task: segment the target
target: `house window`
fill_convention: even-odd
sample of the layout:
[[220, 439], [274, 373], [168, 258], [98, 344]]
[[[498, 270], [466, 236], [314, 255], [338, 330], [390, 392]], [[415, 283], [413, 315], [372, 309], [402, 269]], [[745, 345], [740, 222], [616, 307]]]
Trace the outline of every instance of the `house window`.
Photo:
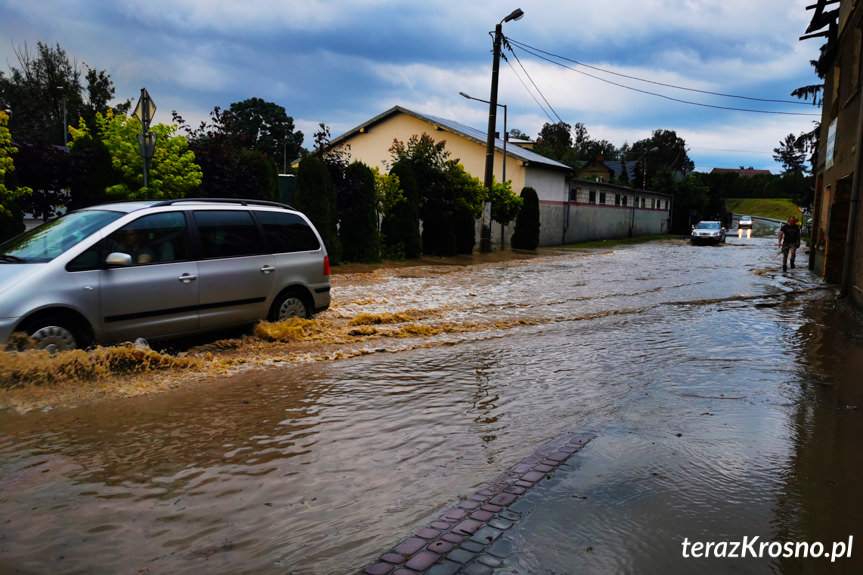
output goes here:
[[641, 200], [641, 208], [645, 208], [646, 206], [646, 198], [642, 197]]
[[615, 206], [620, 206], [621, 204], [621, 194], [615, 194]]
[[589, 193], [589, 197], [588, 202], [592, 204], [596, 203], [596, 190], [590, 190]]
[[603, 206], [606, 202], [606, 193], [604, 192], [600, 192], [599, 197], [599, 204], [603, 204]]
[[578, 189], [576, 188], [571, 188], [569, 194], [569, 202], [577, 202], [578, 200]]
[[628, 195], [623, 195], [622, 200], [622, 204], [623, 206], [627, 206], [628, 202]]

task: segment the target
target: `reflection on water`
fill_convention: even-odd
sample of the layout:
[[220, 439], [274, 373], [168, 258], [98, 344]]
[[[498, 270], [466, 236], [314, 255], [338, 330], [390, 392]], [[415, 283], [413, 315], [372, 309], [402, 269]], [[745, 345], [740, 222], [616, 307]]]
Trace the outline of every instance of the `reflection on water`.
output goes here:
[[[189, 390], [46, 413], [0, 414], [0, 509], [6, 519], [0, 531], [0, 572], [135, 572], [351, 573], [544, 442], [568, 432], [593, 430], [599, 437], [531, 497], [536, 509], [512, 531], [514, 553], [508, 561], [516, 572], [684, 572], [697, 564], [679, 562], [680, 539], [739, 536], [845, 538], [860, 510], [843, 504], [838, 490], [859, 490], [858, 453], [842, 439], [859, 430], [858, 398], [851, 377], [839, 378], [836, 360], [859, 348], [860, 334], [851, 324], [837, 337], [838, 314], [823, 310], [826, 293], [809, 273], [778, 275], [774, 239], [754, 235], [710, 250], [679, 241], [652, 243], [611, 252], [578, 252], [524, 262], [480, 266], [408, 268], [333, 280], [338, 314], [433, 309], [448, 321], [532, 320], [516, 327], [436, 339], [434, 345], [337, 361], [251, 371]], [[721, 573], [728, 564], [697, 566]], [[773, 562], [771, 568], [792, 571], [792, 566]], [[841, 519], [828, 530], [831, 515]]]

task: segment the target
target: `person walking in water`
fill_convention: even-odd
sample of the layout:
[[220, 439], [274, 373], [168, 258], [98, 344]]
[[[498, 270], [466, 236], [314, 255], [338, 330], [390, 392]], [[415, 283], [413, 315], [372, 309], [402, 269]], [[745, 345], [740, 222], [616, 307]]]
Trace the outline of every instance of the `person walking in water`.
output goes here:
[[801, 235], [800, 228], [797, 223], [797, 217], [791, 216], [786, 223], [780, 227], [779, 236], [779, 246], [781, 250], [783, 258], [782, 266], [783, 272], [787, 271], [788, 257], [790, 251], [790, 267], [795, 269], [795, 261], [796, 251], [800, 246], [800, 241]]

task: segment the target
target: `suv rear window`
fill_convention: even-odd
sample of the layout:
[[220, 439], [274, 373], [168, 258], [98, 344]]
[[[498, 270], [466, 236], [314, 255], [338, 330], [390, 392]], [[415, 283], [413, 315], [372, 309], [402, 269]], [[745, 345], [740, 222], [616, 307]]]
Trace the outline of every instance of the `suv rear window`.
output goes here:
[[263, 228], [273, 253], [281, 253], [318, 250], [321, 246], [314, 232], [304, 219], [297, 214], [262, 211], [255, 213]]
[[254, 255], [264, 253], [264, 243], [261, 237], [256, 223], [248, 211], [202, 211], [194, 211], [194, 218], [198, 228], [201, 242], [202, 257], [206, 259]]

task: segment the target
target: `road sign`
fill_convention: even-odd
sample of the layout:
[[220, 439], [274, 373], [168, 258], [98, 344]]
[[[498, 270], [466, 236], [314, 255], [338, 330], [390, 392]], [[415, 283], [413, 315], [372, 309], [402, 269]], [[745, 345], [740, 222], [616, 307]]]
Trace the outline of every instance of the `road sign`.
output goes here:
[[134, 111], [134, 115], [141, 121], [143, 128], [145, 132], [149, 129], [150, 123], [157, 107], [150, 97], [146, 89], [142, 87], [141, 91], [141, 95]]
[[137, 135], [140, 149], [142, 157], [146, 159], [151, 159], [153, 156], [156, 142], [158, 134], [151, 132]]

